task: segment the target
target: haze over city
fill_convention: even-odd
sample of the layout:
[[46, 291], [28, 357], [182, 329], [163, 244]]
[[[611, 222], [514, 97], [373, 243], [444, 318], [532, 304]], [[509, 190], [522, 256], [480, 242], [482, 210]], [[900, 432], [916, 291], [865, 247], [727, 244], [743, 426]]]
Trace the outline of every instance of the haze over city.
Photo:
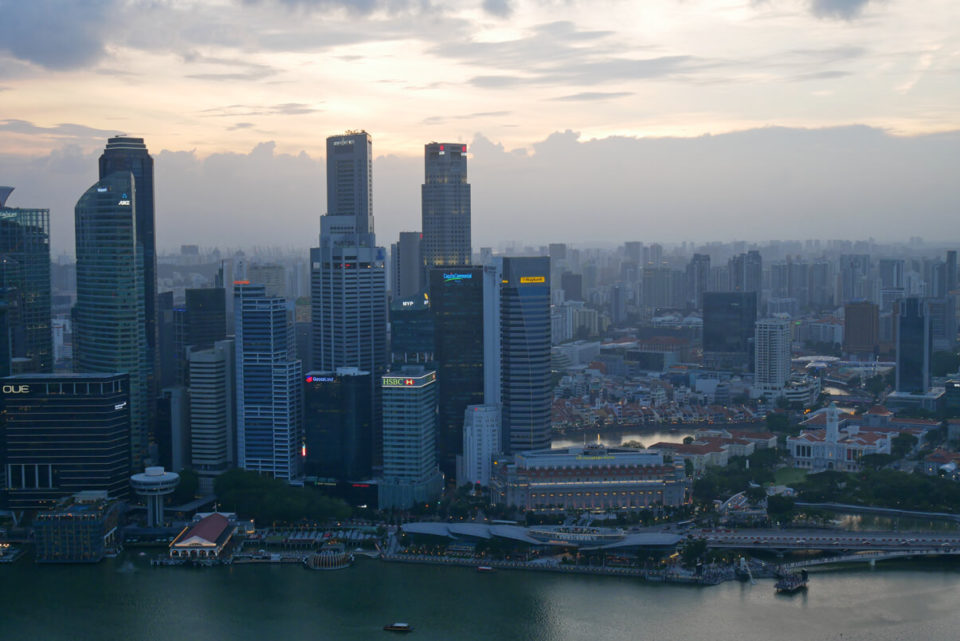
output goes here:
[[949, 225], [960, 201], [958, 46], [960, 15], [955, 3], [942, 1], [796, 0], [683, 2], [385, 2], [291, 1], [229, 2], [3, 2], [6, 37], [0, 45], [0, 175], [17, 188], [12, 204], [49, 206], [53, 252], [73, 253], [72, 210], [78, 196], [95, 178], [95, 158], [108, 134], [142, 135], [156, 152], [158, 248], [175, 248], [187, 238], [204, 246], [307, 246], [315, 240], [325, 197], [323, 143], [328, 134], [361, 127], [373, 134], [376, 231], [385, 240], [417, 227], [423, 142], [452, 139], [468, 144], [474, 197], [474, 245], [495, 245], [504, 240], [617, 243], [625, 226], [636, 226], [633, 235], [666, 241], [792, 238], [954, 239]]

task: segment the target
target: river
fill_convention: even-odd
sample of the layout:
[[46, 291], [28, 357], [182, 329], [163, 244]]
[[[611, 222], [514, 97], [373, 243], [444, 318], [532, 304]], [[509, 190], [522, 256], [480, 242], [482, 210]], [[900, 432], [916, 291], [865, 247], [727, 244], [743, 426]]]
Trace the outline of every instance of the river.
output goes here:
[[470, 641], [474, 640], [595, 641], [646, 640], [777, 641], [952, 639], [960, 627], [960, 608], [956, 608], [960, 577], [958, 566], [910, 565], [813, 573], [808, 592], [788, 597], [775, 595], [772, 580], [751, 584], [730, 583], [709, 587], [649, 585], [637, 579], [512, 571], [479, 574], [471, 569], [387, 563], [363, 559], [350, 569], [330, 572], [309, 571], [296, 566], [239, 566], [197, 569], [180, 567], [151, 568], [143, 557], [130, 556], [91, 566], [38, 566], [24, 560], [0, 568], [0, 640], [143, 641], [227, 640], [234, 641], [342, 641], [390, 638], [380, 627], [395, 620], [411, 622], [416, 640]]

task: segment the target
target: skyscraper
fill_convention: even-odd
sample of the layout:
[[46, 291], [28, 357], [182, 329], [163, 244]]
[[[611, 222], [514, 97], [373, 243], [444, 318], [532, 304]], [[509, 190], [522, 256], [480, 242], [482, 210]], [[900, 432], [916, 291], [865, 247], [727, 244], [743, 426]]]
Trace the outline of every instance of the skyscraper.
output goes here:
[[791, 362], [790, 325], [788, 320], [780, 318], [769, 318], [756, 321], [755, 330], [755, 370], [754, 387], [759, 394], [771, 397], [781, 396], [790, 373]]
[[705, 366], [722, 369], [748, 369], [751, 365], [750, 358], [757, 314], [757, 292], [704, 292], [703, 297], [703, 349]]
[[711, 271], [710, 267], [711, 261], [709, 254], [694, 254], [686, 269], [687, 291], [687, 303], [699, 310], [702, 306], [702, 296], [704, 292], [709, 290], [709, 286]]
[[371, 140], [367, 132], [349, 132], [341, 136], [327, 138], [328, 213], [321, 218], [320, 246], [311, 250], [311, 279], [312, 369], [330, 372], [343, 367], [354, 367], [371, 373], [372, 416], [374, 423], [374, 466], [380, 466], [380, 391], [379, 378], [387, 368], [387, 312], [385, 262], [386, 252], [378, 246], [373, 232]]
[[489, 485], [493, 464], [493, 457], [500, 452], [502, 440], [500, 430], [501, 415], [500, 408], [494, 405], [472, 405], [465, 408], [463, 434], [463, 451], [458, 467], [457, 484], [479, 484], [485, 486]]
[[382, 377], [383, 399], [383, 475], [378, 488], [380, 509], [407, 509], [415, 504], [434, 500], [439, 497], [442, 486], [442, 476], [437, 466], [435, 437], [436, 431], [436, 372], [426, 372], [422, 367], [408, 367], [398, 372], [392, 372]]
[[871, 361], [877, 354], [879, 346], [879, 309], [877, 305], [864, 301], [847, 303], [844, 307], [844, 336], [843, 351], [854, 356], [862, 356]]
[[930, 327], [930, 318], [923, 300], [914, 296], [898, 302], [899, 310], [896, 327], [896, 392], [924, 393], [930, 388], [932, 344], [932, 335]]
[[144, 257], [137, 233], [137, 200], [133, 174], [128, 171], [119, 171], [105, 177], [86, 191], [75, 206], [75, 224], [77, 267], [77, 300], [75, 308], [74, 345], [74, 368], [79, 373], [125, 372], [129, 373], [131, 462], [133, 469], [138, 469], [148, 454], [151, 368], [144, 300]]
[[[502, 406], [502, 431], [505, 451], [512, 453], [528, 450], [549, 448], [551, 441], [551, 418], [552, 396], [551, 373], [550, 272], [549, 257], [503, 257], [501, 261], [499, 292], [500, 362], [500, 402]], [[484, 403], [491, 403], [491, 399], [485, 398]]]
[[49, 239], [49, 209], [8, 208], [5, 202], [13, 188], [0, 187], [0, 288], [6, 289], [8, 297], [15, 298], [16, 314], [9, 324], [14, 340], [5, 347], [11, 347], [9, 357], [26, 360], [19, 369], [37, 373], [52, 372], [54, 359], [52, 343], [51, 318], [51, 285]]
[[398, 242], [391, 245], [391, 291], [394, 299], [410, 298], [422, 292], [424, 288], [423, 266], [421, 260], [421, 232], [400, 232]]
[[8, 508], [16, 510], [49, 508], [60, 498], [85, 490], [101, 490], [116, 498], [123, 498], [129, 495], [130, 453], [130, 412], [127, 375], [122, 373], [98, 373], [94, 374], [28, 374], [4, 378], [0, 397], [4, 408], [5, 429], [0, 432], [0, 450], [6, 449], [6, 467], [1, 471], [6, 480]]
[[304, 440], [306, 451], [304, 462], [305, 476], [334, 479], [339, 481], [367, 479], [371, 473], [373, 437], [372, 402], [369, 372], [353, 368], [340, 368], [333, 372], [312, 371], [305, 374], [304, 399]]
[[425, 268], [469, 265], [471, 261], [471, 207], [470, 186], [467, 182], [467, 146], [459, 143], [432, 143], [425, 145], [425, 181], [422, 187], [422, 239], [421, 250]]
[[156, 380], [156, 356], [159, 339], [158, 334], [157, 298], [158, 292], [155, 229], [155, 209], [153, 161], [142, 138], [116, 136], [109, 139], [105, 149], [99, 160], [99, 177], [101, 181], [113, 174], [119, 172], [132, 174], [134, 189], [129, 191], [136, 191], [135, 222], [135, 241], [142, 264], [143, 312], [147, 350], [146, 356], [147, 366], [144, 372], [147, 378], [148, 392], [147, 420], [153, 416], [153, 405], [157, 389]]
[[192, 469], [198, 474], [201, 492], [212, 494], [214, 479], [236, 463], [236, 416], [235, 343], [231, 340], [221, 340], [206, 349], [191, 350], [188, 355], [190, 404], [190, 453]]
[[372, 187], [372, 138], [366, 131], [349, 131], [344, 134], [327, 137], [326, 145], [327, 193], [327, 216], [352, 216], [355, 220], [355, 233], [362, 235], [374, 234], [374, 225]]
[[468, 406], [482, 404], [484, 400], [484, 357], [483, 344], [485, 331], [496, 331], [496, 327], [486, 328], [483, 322], [483, 288], [482, 267], [467, 267], [430, 270], [431, 305], [434, 319], [434, 342], [438, 376], [438, 457], [441, 470], [451, 478], [456, 472], [456, 457], [462, 452], [464, 412]]
[[267, 297], [263, 286], [235, 283], [234, 290], [236, 365], [237, 432], [239, 466], [245, 469], [270, 474], [275, 478], [288, 480], [299, 476], [299, 456], [302, 443], [301, 427], [302, 417], [302, 364], [294, 356], [295, 347], [293, 329], [287, 318], [285, 301], [281, 298]]

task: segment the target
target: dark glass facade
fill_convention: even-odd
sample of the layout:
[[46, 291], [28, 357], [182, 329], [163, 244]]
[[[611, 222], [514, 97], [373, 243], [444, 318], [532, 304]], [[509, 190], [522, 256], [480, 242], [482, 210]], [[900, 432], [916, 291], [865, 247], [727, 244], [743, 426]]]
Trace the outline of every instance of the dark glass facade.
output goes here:
[[552, 405], [551, 359], [550, 282], [550, 265], [548, 257], [504, 257], [500, 295], [501, 341], [501, 399], [503, 411], [502, 432], [506, 451], [512, 453], [550, 447], [552, 435], [551, 409]]
[[192, 346], [202, 349], [211, 348], [216, 342], [226, 339], [226, 307], [225, 290], [221, 288], [185, 289], [185, 306], [186, 312], [183, 341], [186, 346]]
[[703, 292], [703, 346], [705, 365], [724, 369], [749, 368], [752, 360], [751, 349], [757, 315], [757, 292]]
[[434, 319], [434, 337], [438, 392], [437, 449], [440, 468], [448, 478], [454, 478], [456, 471], [456, 456], [462, 453], [464, 413], [468, 405], [482, 404], [484, 400], [483, 332], [483, 273], [481, 267], [461, 267], [450, 269], [434, 269], [430, 271], [431, 306]]
[[16, 321], [13, 325], [10, 357], [26, 359], [18, 369], [38, 373], [53, 372], [53, 356], [51, 322], [51, 280], [49, 238], [49, 210], [10, 208], [0, 205], [0, 288], [7, 288], [9, 296], [16, 298], [18, 310]]
[[374, 232], [374, 222], [372, 202], [372, 137], [365, 132], [361, 131], [328, 137], [326, 142], [327, 196], [327, 214], [334, 216], [355, 216], [356, 224], [355, 232], [362, 236]]
[[428, 297], [422, 295], [396, 300], [392, 303], [390, 313], [391, 351], [393, 364], [428, 363], [433, 360], [434, 346], [434, 320]]
[[344, 368], [334, 372], [313, 371], [306, 374], [304, 386], [304, 425], [305, 443], [304, 476], [343, 481], [369, 479], [373, 458], [373, 430], [370, 373], [352, 368]]
[[130, 430], [131, 464], [138, 469], [147, 456], [153, 403], [156, 395], [151, 394], [153, 369], [147, 337], [147, 325], [144, 319], [144, 260], [136, 232], [138, 202], [131, 172], [117, 172], [101, 180], [85, 192], [76, 205], [75, 216], [77, 267], [77, 300], [74, 316], [74, 370], [82, 373], [127, 372], [130, 378]]
[[105, 491], [113, 498], [128, 497], [130, 468], [129, 452], [130, 412], [128, 375], [120, 373], [108, 374], [31, 374], [7, 377], [1, 380], [4, 425], [6, 504], [10, 510], [29, 510], [50, 508], [61, 498], [85, 490]]
[[900, 301], [897, 320], [896, 353], [896, 392], [925, 393], [930, 387], [932, 340], [932, 334], [930, 330], [930, 319], [923, 299], [912, 297]]

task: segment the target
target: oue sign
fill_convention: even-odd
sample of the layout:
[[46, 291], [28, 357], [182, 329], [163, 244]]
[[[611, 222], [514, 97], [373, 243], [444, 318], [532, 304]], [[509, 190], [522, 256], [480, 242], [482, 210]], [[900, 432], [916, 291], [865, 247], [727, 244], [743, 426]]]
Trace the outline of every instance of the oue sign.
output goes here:
[[5, 394], [15, 394], [28, 393], [30, 389], [29, 385], [2, 385], [2, 392]]

